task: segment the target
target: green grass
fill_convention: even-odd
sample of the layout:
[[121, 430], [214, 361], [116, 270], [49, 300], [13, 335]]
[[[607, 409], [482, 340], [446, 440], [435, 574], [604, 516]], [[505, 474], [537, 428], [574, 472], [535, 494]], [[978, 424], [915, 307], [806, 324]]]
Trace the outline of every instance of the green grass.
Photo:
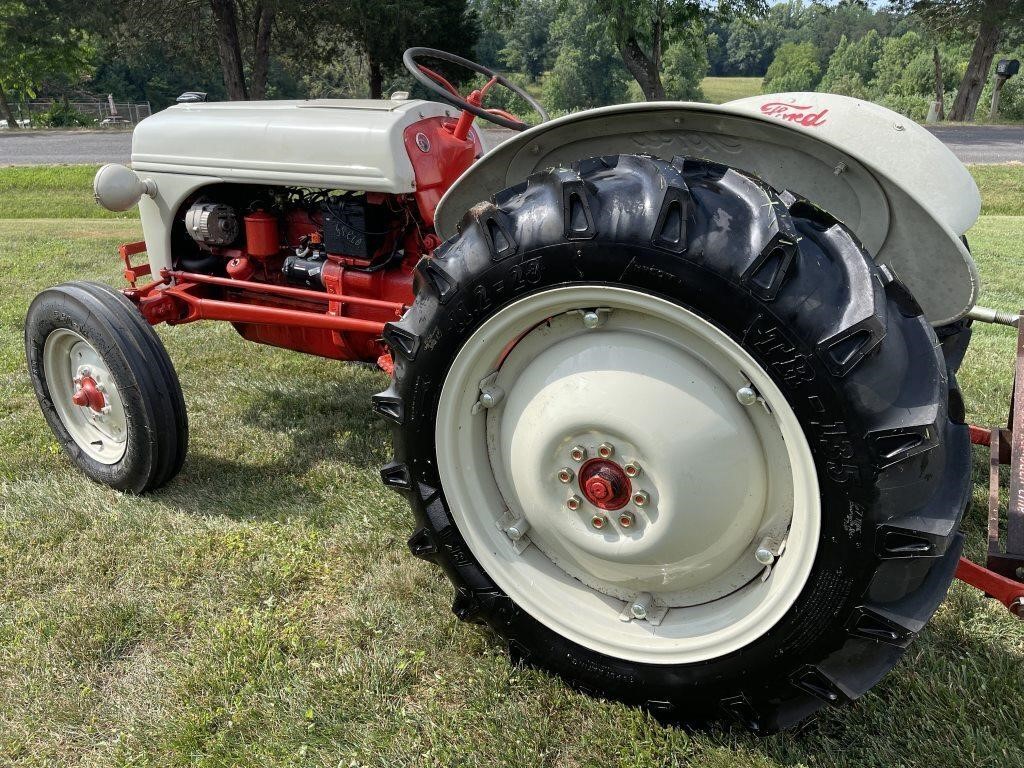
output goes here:
[[0, 219], [29, 218], [44, 216], [50, 218], [95, 218], [138, 219], [137, 207], [123, 213], [113, 213], [102, 208], [93, 200], [91, 190], [92, 180], [98, 167], [93, 165], [27, 166], [4, 167], [0, 173]]
[[[190, 456], [180, 477], [163, 491], [138, 499], [84, 481], [61, 454], [39, 412], [24, 369], [21, 327], [27, 304], [41, 288], [67, 279], [117, 280], [116, 244], [139, 237], [136, 221], [13, 219], [0, 224], [0, 765], [109, 766], [323, 765], [328, 766], [825, 766], [1012, 766], [1024, 764], [1024, 624], [960, 584], [893, 673], [856, 705], [822, 714], [802, 731], [759, 740], [733, 729], [694, 733], [660, 726], [639, 711], [575, 693], [541, 671], [516, 668], [485, 629], [457, 622], [450, 612], [451, 588], [436, 569], [407, 555], [409, 516], [403, 499], [381, 487], [376, 470], [389, 456], [387, 428], [369, 415], [369, 396], [386, 384], [380, 372], [245, 343], [224, 323], [159, 328], [182, 378], [192, 425]], [[984, 302], [1008, 311], [1024, 306], [1019, 260], [1024, 242], [1024, 216], [986, 215], [969, 234], [984, 278]], [[971, 418], [991, 424], [1005, 418], [1014, 339], [1006, 329], [980, 326], [961, 377]], [[73, 185], [63, 169], [36, 173], [60, 179], [40, 217], [81, 210], [91, 172], [81, 171]], [[982, 555], [986, 496], [984, 451], [977, 450], [973, 503], [965, 523], [970, 554]], [[980, 171], [988, 206], [1024, 178], [1024, 167], [1001, 172]], [[0, 189], [12, 183], [7, 168], [0, 172]]]
[[718, 104], [737, 99], [761, 94], [762, 77], [705, 77], [702, 81], [701, 86], [706, 102]]

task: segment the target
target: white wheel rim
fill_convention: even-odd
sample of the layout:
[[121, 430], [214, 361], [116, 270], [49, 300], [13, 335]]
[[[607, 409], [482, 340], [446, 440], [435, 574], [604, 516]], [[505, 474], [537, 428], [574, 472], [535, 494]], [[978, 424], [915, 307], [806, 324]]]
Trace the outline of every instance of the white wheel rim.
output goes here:
[[[51, 401], [61, 421], [79, 448], [95, 461], [107, 465], [115, 464], [123, 458], [127, 447], [127, 418], [117, 386], [102, 357], [85, 338], [70, 329], [60, 328], [51, 332], [44, 343], [43, 356], [44, 373]], [[76, 405], [72, 400], [81, 387], [94, 385], [101, 398], [94, 405]]]
[[[783, 394], [756, 361], [720, 329], [679, 306], [647, 294], [620, 288], [577, 286], [549, 290], [518, 301], [489, 318], [460, 349], [442, 387], [436, 423], [437, 465], [449, 508], [471, 551], [495, 582], [524, 610], [560, 635], [609, 656], [646, 663], [690, 663], [718, 657], [750, 644], [778, 622], [801, 593], [813, 564], [820, 528], [820, 499], [814, 463], [804, 433]], [[640, 465], [631, 486], [650, 495], [642, 508], [631, 501], [622, 509], [635, 515], [628, 530], [619, 523], [618, 512], [601, 511], [579, 486], [580, 463], [570, 457], [573, 447], [584, 447], [591, 458], [602, 443], [612, 446], [614, 463]], [[752, 405], [740, 404], [737, 391], [751, 387], [759, 397]], [[757, 560], [759, 547], [777, 556], [768, 568]], [[589, 522], [595, 513], [606, 515], [600, 531]], [[563, 467], [575, 474], [568, 484], [557, 476]], [[574, 494], [580, 502], [575, 512], [566, 503]]]

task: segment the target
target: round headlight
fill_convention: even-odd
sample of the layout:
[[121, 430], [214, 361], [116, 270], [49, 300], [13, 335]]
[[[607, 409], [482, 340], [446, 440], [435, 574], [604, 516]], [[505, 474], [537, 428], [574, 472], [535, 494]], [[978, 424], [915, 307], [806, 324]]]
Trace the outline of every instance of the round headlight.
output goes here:
[[127, 210], [139, 202], [143, 195], [155, 196], [157, 185], [150, 179], [140, 179], [134, 171], [120, 164], [108, 164], [101, 167], [94, 179], [94, 198], [100, 205], [109, 210], [118, 212]]

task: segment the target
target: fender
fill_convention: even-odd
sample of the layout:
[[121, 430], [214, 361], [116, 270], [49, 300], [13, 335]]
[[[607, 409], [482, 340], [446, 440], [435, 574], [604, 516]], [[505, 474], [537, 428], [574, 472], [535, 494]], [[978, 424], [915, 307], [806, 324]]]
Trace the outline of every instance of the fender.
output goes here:
[[683, 154], [709, 159], [756, 174], [778, 189], [789, 189], [825, 209], [851, 229], [878, 263], [887, 264], [910, 289], [932, 324], [941, 325], [962, 318], [976, 303], [980, 285], [977, 270], [962, 237], [980, 213], [980, 195], [968, 171], [938, 139], [908, 118], [872, 103], [838, 95], [817, 93], [786, 93], [751, 97], [720, 105], [683, 102], [658, 102], [617, 105], [572, 114], [535, 127], [496, 147], [465, 173], [445, 195], [436, 213], [437, 232], [446, 239], [455, 235], [465, 210], [503, 189], [521, 182], [534, 172], [587, 157], [618, 153], [646, 153], [665, 158]]

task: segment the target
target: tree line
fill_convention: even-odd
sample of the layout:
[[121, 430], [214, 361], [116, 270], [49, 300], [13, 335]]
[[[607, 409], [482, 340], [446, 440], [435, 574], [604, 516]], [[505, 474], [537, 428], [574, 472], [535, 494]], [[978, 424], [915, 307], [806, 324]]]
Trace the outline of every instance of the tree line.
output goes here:
[[[557, 112], [631, 100], [702, 99], [701, 82], [706, 75], [764, 77], [764, 90], [825, 90], [875, 100], [918, 119], [937, 100], [952, 120], [971, 120], [984, 99], [995, 59], [1024, 50], [1024, 0], [898, 0], [875, 8], [863, 0], [790, 0], [768, 6], [764, 0], [97, 0], [0, 0], [0, 119], [14, 120], [12, 104], [39, 96], [57, 99], [112, 93], [119, 99], [145, 100], [160, 109], [185, 90], [206, 90], [212, 99], [380, 96], [413, 86], [401, 66], [401, 51], [412, 45], [439, 47], [506, 71]], [[1024, 120], [1024, 89], [1012, 80], [1003, 94], [1004, 115]], [[505, 94], [499, 106], [522, 112], [526, 109]]]

